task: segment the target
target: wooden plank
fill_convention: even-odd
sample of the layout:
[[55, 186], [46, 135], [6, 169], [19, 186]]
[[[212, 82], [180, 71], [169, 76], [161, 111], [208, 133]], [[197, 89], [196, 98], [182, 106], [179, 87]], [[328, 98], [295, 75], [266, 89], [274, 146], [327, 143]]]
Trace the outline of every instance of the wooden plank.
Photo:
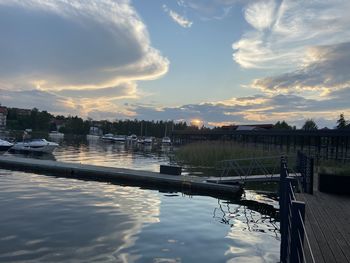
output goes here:
[[[348, 215], [345, 215], [350, 212], [345, 207], [338, 202], [337, 203], [337, 198], [333, 196], [329, 195], [323, 194], [318, 193], [319, 200], [322, 202], [323, 212], [327, 214], [331, 221], [332, 222], [328, 222], [333, 226], [334, 231], [334, 235], [339, 246], [347, 259], [348, 262], [350, 262], [350, 225], [348, 221], [349, 219]], [[343, 198], [349, 202], [350, 202], [350, 198]]]
[[[331, 262], [348, 263], [348, 253], [349, 249], [346, 241], [334, 223], [335, 221], [334, 217], [339, 217], [339, 213], [329, 213], [328, 208], [325, 203], [321, 198], [321, 194], [317, 191], [314, 196], [309, 195], [305, 195], [306, 206], [313, 216], [315, 221], [317, 222], [317, 227], [313, 224], [311, 224], [317, 234], [317, 241], [321, 249], [321, 252], [324, 256], [325, 262]], [[331, 254], [327, 251], [330, 248]], [[333, 260], [331, 255], [333, 255]]]
[[315, 215], [317, 215], [317, 219], [328, 244], [334, 256], [335, 262], [343, 263], [347, 263], [348, 262], [336, 239], [334, 234], [335, 230], [333, 226], [329, 225], [328, 222], [332, 220], [324, 213], [323, 204], [319, 202], [320, 201], [316, 198], [310, 198], [311, 200], [310, 204]]
[[311, 249], [315, 262], [323, 263], [325, 262], [320, 248], [315, 235], [314, 230], [311, 226], [309, 216], [310, 218], [309, 211], [307, 211], [307, 207], [306, 205], [305, 225], [305, 227], [310, 244], [310, 248], [309, 247], [308, 246], [306, 239], [304, 239], [304, 248], [306, 260], [304, 261], [308, 262], [312, 262], [311, 253], [310, 255], [309, 249], [310, 249]]
[[[317, 217], [312, 209], [312, 205], [309, 198], [305, 198], [306, 206], [306, 210], [307, 218], [306, 216], [307, 224], [305, 224], [311, 228], [307, 228], [307, 232], [313, 231], [312, 232], [314, 233], [315, 239], [313, 243], [311, 243], [311, 247], [313, 251], [322, 253], [321, 254], [321, 255], [315, 253], [314, 255], [316, 261], [316, 258], [320, 258], [322, 256], [324, 262], [335, 262], [334, 256], [330, 248], [322, 231], [318, 221], [317, 222]], [[316, 248], [319, 247], [319, 249]]]

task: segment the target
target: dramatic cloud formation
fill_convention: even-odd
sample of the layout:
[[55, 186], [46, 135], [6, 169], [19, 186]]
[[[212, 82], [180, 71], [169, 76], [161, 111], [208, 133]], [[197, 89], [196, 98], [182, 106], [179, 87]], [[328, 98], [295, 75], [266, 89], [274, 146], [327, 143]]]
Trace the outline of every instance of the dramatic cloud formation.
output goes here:
[[326, 92], [326, 94], [331, 90], [341, 89], [350, 85], [350, 42], [345, 43], [328, 46], [324, 46], [314, 47], [309, 49], [308, 58], [310, 62], [298, 70], [277, 76], [258, 79], [253, 82], [253, 86], [268, 92], [287, 92], [307, 90], [322, 90]]
[[239, 41], [236, 41], [233, 45], [234, 52], [233, 57], [236, 62], [245, 68], [284, 68], [295, 69], [305, 63], [307, 47], [337, 44], [350, 40], [350, 29], [348, 26], [350, 22], [350, 17], [346, 14], [350, 8], [350, 2], [345, 0], [325, 1], [327, 0], [309, 1], [300, 1], [286, 0], [282, 1], [264, 0], [259, 1], [254, 1], [248, 4], [245, 9], [245, 19], [251, 25], [252, 29], [246, 32]]
[[182, 16], [174, 11], [170, 9], [165, 5], [163, 5], [163, 10], [167, 13], [168, 13], [172, 20], [178, 24], [182, 27], [186, 28], [190, 28], [192, 26], [193, 22], [189, 20], [183, 16]]
[[[143, 119], [148, 119], [163, 120], [170, 119], [190, 122], [195, 119], [200, 120], [207, 126], [216, 126], [232, 124], [270, 123], [274, 123], [281, 120], [286, 120], [291, 124], [301, 127], [307, 118], [313, 118], [321, 127], [326, 126], [332, 128], [335, 124], [335, 120], [338, 116], [336, 113], [340, 111], [350, 115], [350, 110], [348, 104], [350, 97], [350, 87], [345, 90], [333, 92], [330, 98], [320, 99], [307, 99], [301, 96], [295, 95], [258, 95], [247, 97], [234, 98], [224, 101], [196, 104], [190, 104], [177, 107], [157, 107], [150, 105], [131, 105], [130, 110], [135, 112], [135, 114]], [[322, 117], [315, 117], [315, 114]]]
[[169, 63], [159, 52], [151, 46], [147, 30], [145, 26], [128, 0], [114, 1], [110, 0], [68, 1], [44, 0], [10, 1], [0, 0], [0, 31], [2, 35], [0, 43], [0, 88], [15, 91], [39, 89], [61, 97], [72, 98], [116, 99], [136, 96], [136, 86], [134, 81], [139, 80], [155, 79], [167, 72]]

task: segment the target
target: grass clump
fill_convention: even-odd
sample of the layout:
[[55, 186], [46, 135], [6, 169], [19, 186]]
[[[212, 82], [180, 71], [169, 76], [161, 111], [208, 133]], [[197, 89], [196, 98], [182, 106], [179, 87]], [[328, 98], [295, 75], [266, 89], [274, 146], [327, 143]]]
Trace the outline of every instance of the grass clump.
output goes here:
[[196, 142], [185, 145], [180, 147], [175, 153], [175, 157], [177, 161], [186, 164], [197, 166], [212, 167], [216, 166], [219, 161], [231, 159], [237, 159], [257, 157], [262, 157], [274, 155], [279, 155], [279, 152], [275, 151], [269, 152], [257, 147], [249, 146], [229, 141], [204, 141], [200, 142]]
[[336, 175], [346, 176], [350, 176], [350, 164], [338, 164], [340, 163], [335, 164], [327, 162], [321, 164], [318, 170], [319, 173], [333, 174]]

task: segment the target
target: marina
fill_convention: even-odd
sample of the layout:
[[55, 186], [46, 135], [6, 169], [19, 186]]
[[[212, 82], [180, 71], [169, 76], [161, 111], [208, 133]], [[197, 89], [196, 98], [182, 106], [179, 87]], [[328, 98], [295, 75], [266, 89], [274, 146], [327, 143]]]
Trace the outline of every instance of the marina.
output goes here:
[[[1, 196], [0, 208], [8, 213], [0, 218], [0, 261], [34, 261], [38, 262], [57, 261], [67, 258], [79, 260], [119, 261], [126, 258], [128, 262], [143, 262], [132, 258], [142, 255], [142, 259], [152, 260], [158, 258], [176, 261], [176, 258], [192, 262], [240, 260], [252, 262], [277, 262], [279, 257], [279, 223], [277, 219], [278, 204], [275, 198], [268, 194], [246, 189], [240, 198], [232, 198], [231, 194], [224, 196], [193, 191], [188, 186], [171, 188], [154, 182], [149, 184], [107, 179], [85, 178], [60, 172], [25, 172], [0, 168]], [[71, 167], [99, 166], [110, 167], [106, 170], [121, 171], [129, 170], [133, 174], [151, 174], [159, 178], [160, 165], [168, 166], [173, 165], [171, 148], [156, 147], [110, 143], [97, 140], [57, 139], [60, 146], [50, 155], [45, 154], [39, 155], [16, 153], [5, 153], [1, 158], [22, 159], [26, 163], [36, 163], [42, 161], [46, 163], [70, 163]], [[185, 181], [195, 177], [202, 182], [209, 177], [204, 171], [199, 174], [199, 170], [183, 167], [181, 177], [174, 175], [163, 175], [174, 180], [185, 177]], [[60, 256], [53, 253], [59, 250]]]

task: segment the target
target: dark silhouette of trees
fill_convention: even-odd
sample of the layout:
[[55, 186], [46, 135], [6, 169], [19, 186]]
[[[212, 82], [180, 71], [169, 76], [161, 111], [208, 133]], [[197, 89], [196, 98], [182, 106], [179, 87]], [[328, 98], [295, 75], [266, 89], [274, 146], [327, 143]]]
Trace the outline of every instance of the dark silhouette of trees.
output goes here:
[[306, 131], [314, 130], [318, 130], [318, 126], [317, 125], [313, 119], [307, 119], [303, 126], [302, 127], [303, 130], [308, 130]]
[[288, 124], [288, 123], [283, 120], [282, 122], [278, 121], [274, 126], [273, 129], [280, 130], [291, 130], [294, 128]]
[[342, 129], [346, 127], [347, 126], [347, 122], [346, 121], [343, 113], [341, 113], [338, 120], [337, 119], [337, 124], [336, 128], [338, 129]]

